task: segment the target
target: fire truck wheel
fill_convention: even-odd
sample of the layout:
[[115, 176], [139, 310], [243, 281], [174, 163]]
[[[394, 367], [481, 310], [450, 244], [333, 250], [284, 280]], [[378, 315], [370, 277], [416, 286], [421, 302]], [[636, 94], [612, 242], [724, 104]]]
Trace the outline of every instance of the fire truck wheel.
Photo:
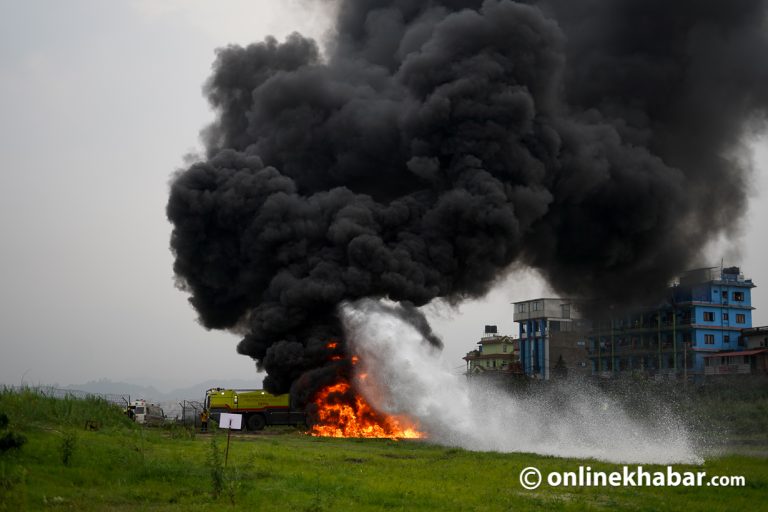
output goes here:
[[265, 427], [266, 423], [265, 418], [260, 414], [252, 414], [247, 420], [247, 426], [249, 431], [260, 431]]

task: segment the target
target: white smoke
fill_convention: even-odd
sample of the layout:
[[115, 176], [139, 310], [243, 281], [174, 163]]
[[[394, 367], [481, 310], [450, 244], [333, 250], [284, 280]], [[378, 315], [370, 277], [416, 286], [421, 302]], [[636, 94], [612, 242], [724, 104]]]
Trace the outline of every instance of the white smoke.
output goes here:
[[696, 453], [690, 432], [674, 414], [659, 407], [658, 413], [644, 421], [631, 418], [618, 403], [594, 386], [568, 383], [518, 397], [490, 386], [470, 384], [464, 376], [456, 375], [440, 366], [437, 350], [427, 343], [415, 328], [375, 300], [364, 300], [346, 304], [340, 309], [344, 328], [352, 349], [361, 361], [356, 367], [356, 386], [373, 407], [387, 414], [406, 415], [417, 421], [433, 443], [481, 451], [526, 452], [563, 457], [592, 458], [619, 463], [701, 463], [702, 459]]

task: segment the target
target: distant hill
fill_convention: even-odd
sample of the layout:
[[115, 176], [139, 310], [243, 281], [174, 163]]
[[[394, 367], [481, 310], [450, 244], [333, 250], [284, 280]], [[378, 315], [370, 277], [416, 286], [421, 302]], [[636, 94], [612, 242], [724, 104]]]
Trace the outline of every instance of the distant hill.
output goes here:
[[175, 389], [165, 395], [165, 400], [202, 400], [207, 390], [216, 387], [220, 387], [234, 389], [252, 389], [261, 387], [261, 379], [257, 380], [235, 379], [226, 380], [209, 380], [184, 388]]
[[160, 400], [163, 394], [155, 388], [151, 386], [142, 386], [120, 382], [114, 382], [107, 379], [101, 379], [96, 381], [92, 381], [82, 384], [63, 386], [63, 389], [68, 389], [100, 394], [122, 394], [129, 395], [133, 398], [145, 398], [148, 400]]
[[234, 379], [214, 380], [208, 380], [188, 387], [175, 389], [167, 392], [160, 391], [153, 386], [143, 386], [122, 382], [114, 382], [107, 379], [102, 379], [81, 384], [66, 385], [63, 389], [79, 390], [92, 393], [109, 394], [121, 394], [130, 395], [132, 400], [142, 398], [152, 402], [176, 402], [184, 400], [202, 400], [207, 390], [214, 387], [245, 389], [259, 387], [259, 380]]

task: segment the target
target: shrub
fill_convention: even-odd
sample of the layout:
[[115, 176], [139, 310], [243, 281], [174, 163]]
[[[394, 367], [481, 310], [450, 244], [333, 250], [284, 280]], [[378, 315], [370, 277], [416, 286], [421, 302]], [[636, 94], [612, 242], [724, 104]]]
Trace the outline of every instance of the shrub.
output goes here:
[[21, 447], [27, 440], [25, 436], [11, 432], [6, 432], [0, 436], [0, 454], [2, 454], [13, 449], [17, 449]]
[[213, 498], [218, 498], [222, 493], [224, 486], [224, 471], [221, 454], [216, 441], [216, 437], [212, 437], [209, 455], [208, 459], [208, 463], [210, 470], [212, 488], [212, 494]]
[[12, 431], [2, 432], [8, 428], [9, 422], [8, 416], [4, 412], [0, 412], [0, 454], [3, 454], [8, 451], [19, 448], [28, 441], [25, 436], [16, 433]]
[[69, 433], [65, 433], [61, 441], [60, 447], [61, 457], [62, 463], [66, 466], [70, 466], [72, 462], [77, 444], [77, 438], [75, 434], [71, 432], [67, 432]]

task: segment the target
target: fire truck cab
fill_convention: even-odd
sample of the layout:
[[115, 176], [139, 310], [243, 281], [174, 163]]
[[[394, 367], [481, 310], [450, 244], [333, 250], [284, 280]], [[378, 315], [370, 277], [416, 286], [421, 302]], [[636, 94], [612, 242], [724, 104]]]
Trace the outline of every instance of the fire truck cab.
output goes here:
[[245, 428], [249, 431], [258, 431], [269, 425], [298, 425], [305, 426], [307, 421], [307, 413], [292, 408], [290, 404], [290, 396], [286, 394], [277, 396], [260, 389], [241, 390], [217, 388], [211, 388], [206, 393], [204, 405], [211, 415], [212, 419], [218, 421], [220, 413], [227, 413], [242, 414]]

